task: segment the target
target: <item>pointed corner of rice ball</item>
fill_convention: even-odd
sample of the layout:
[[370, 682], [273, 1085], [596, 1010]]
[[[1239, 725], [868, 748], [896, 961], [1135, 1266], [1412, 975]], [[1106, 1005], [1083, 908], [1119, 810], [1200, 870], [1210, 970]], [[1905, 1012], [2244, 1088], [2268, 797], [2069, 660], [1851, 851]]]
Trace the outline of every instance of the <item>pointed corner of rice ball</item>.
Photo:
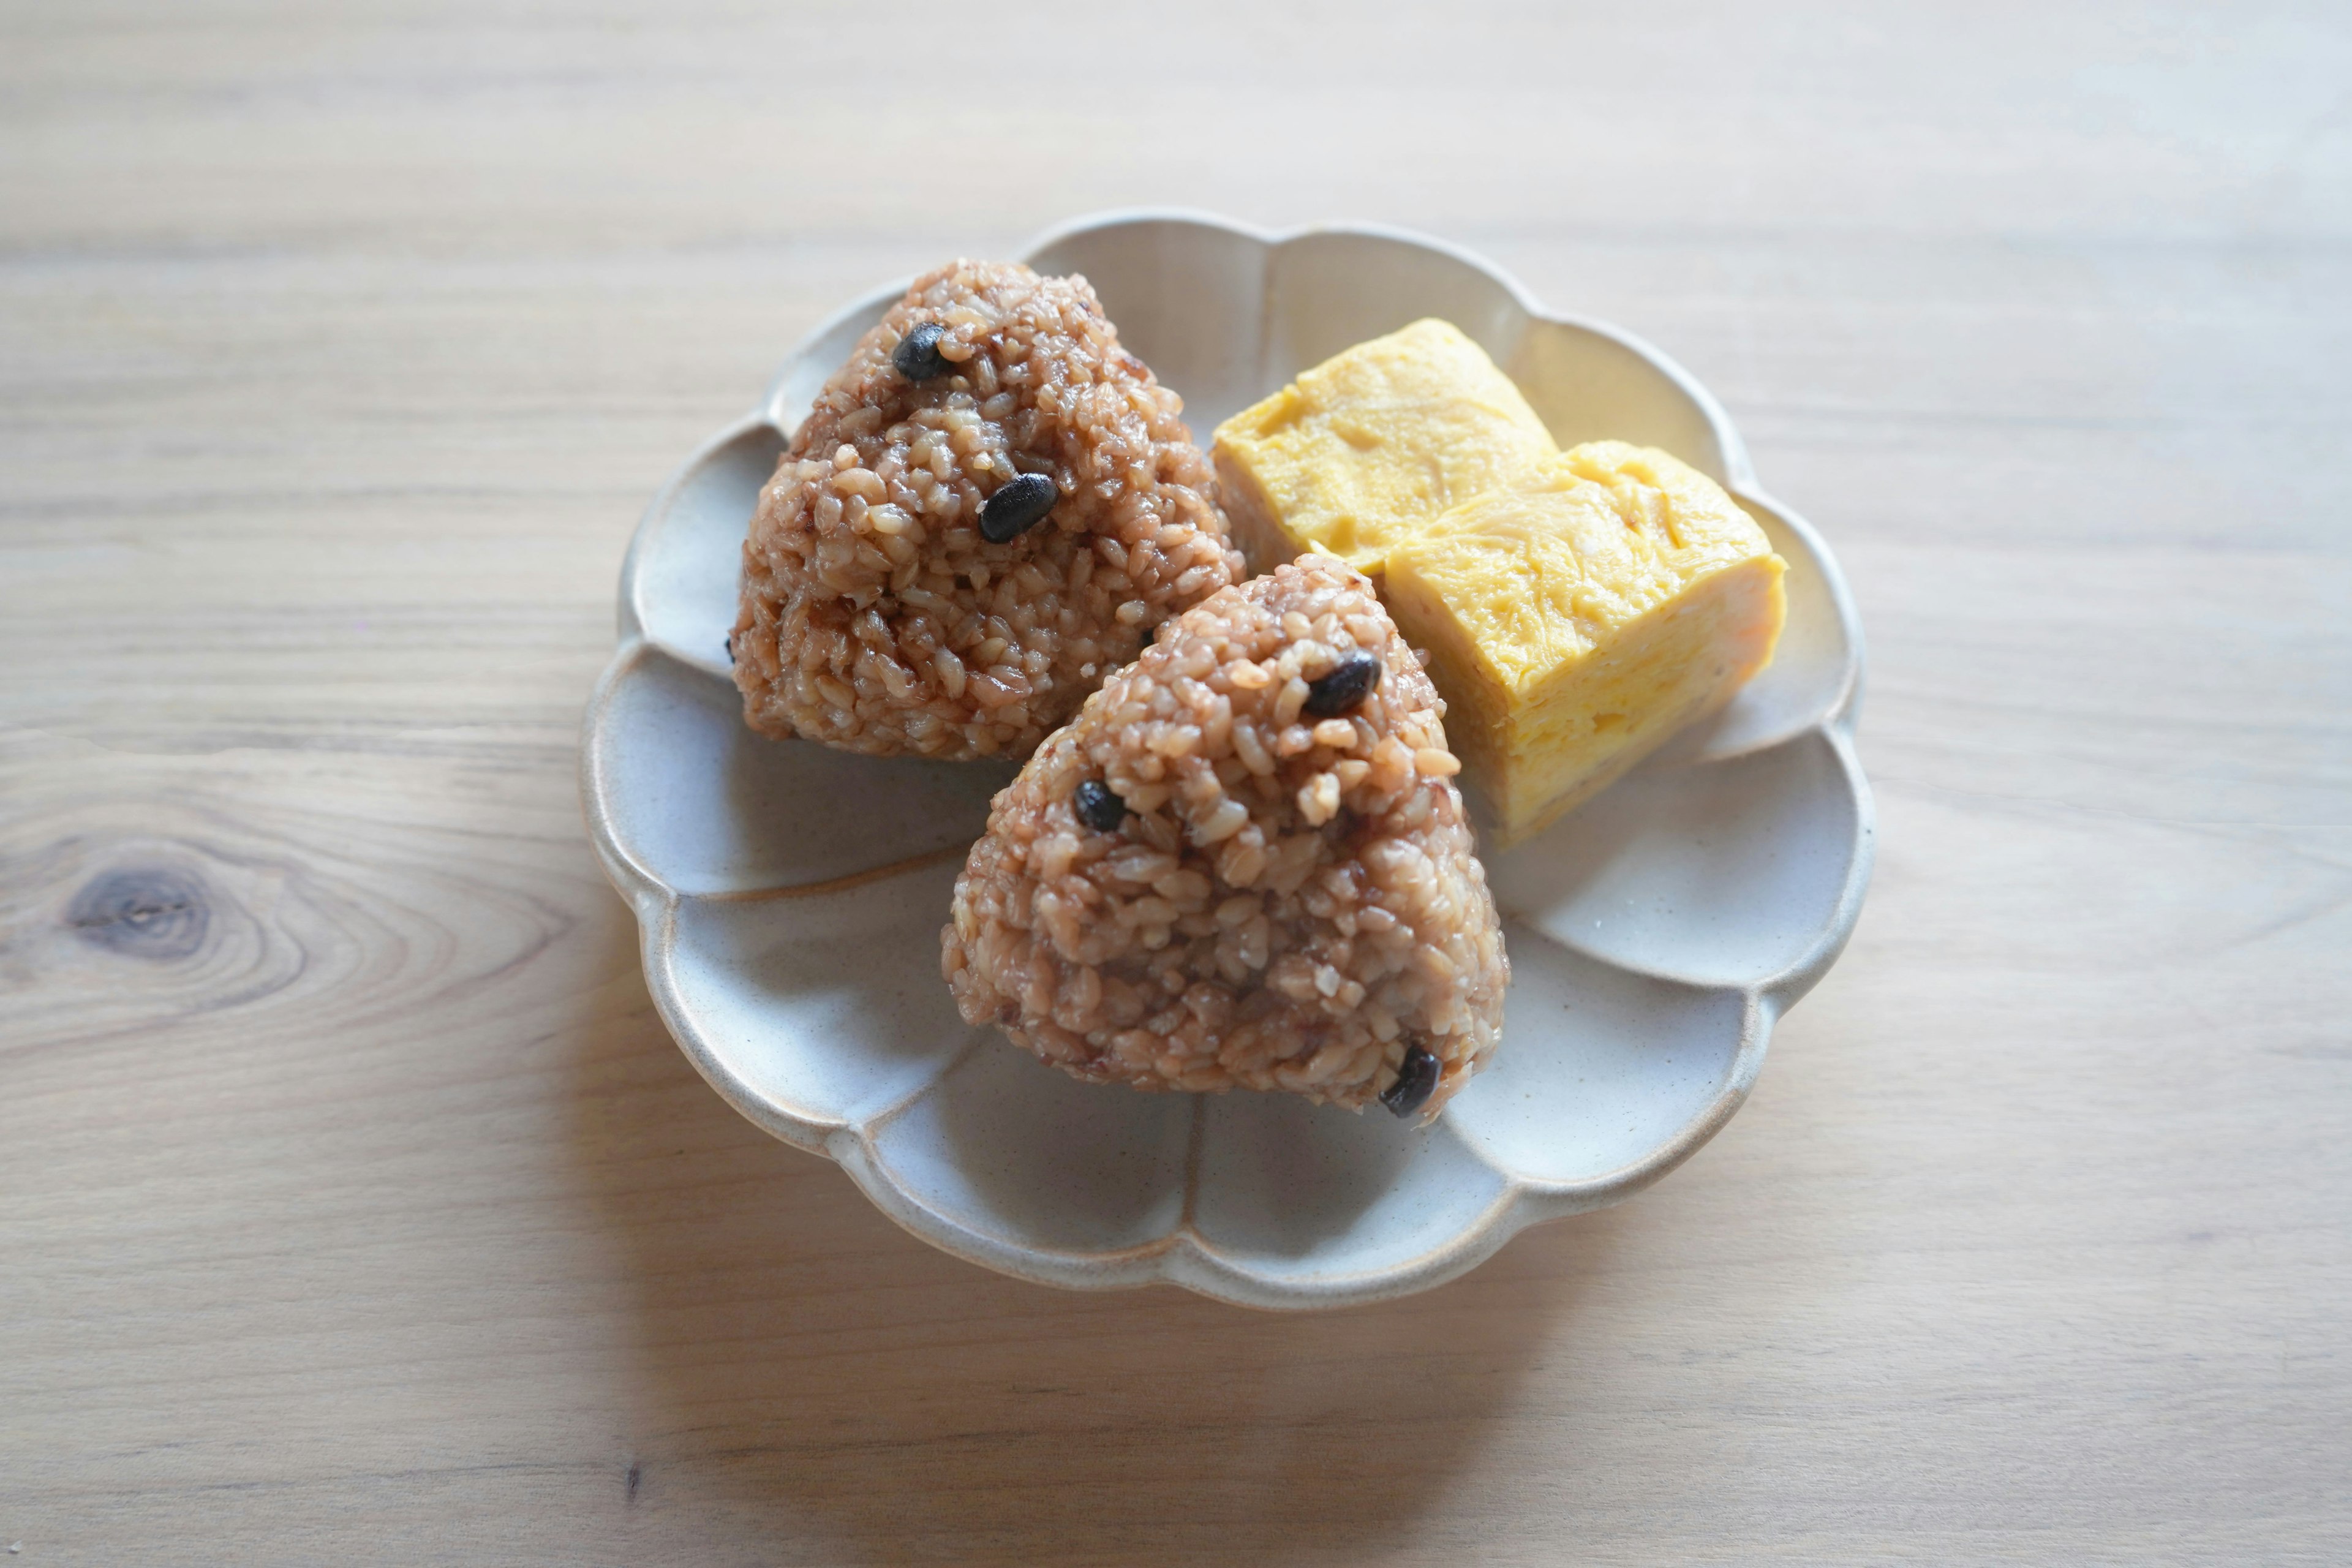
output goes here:
[[1509, 972], [1498, 920], [1454, 780], [1438, 696], [1363, 576], [1341, 562], [1311, 554], [1212, 597], [1170, 623], [1135, 663], [1110, 679], [1002, 792], [957, 883], [941, 967], [967, 1022], [998, 1024], [1013, 1041], [1081, 1079], [1177, 1090], [1278, 1089], [1359, 1110], [1377, 1100], [1400, 1116], [1433, 1115], [1482, 1064], [1498, 1038]]
[[1084, 278], [1042, 277], [1023, 265], [960, 261], [919, 279], [824, 385], [761, 494], [743, 550], [740, 610], [730, 647], [748, 724], [765, 734], [809, 738], [851, 751], [958, 759], [1024, 756], [1114, 670], [1132, 659], [1158, 624], [1239, 578], [1243, 565], [1212, 496], [1212, 469], [1181, 417], [1181, 400], [1123, 347]]

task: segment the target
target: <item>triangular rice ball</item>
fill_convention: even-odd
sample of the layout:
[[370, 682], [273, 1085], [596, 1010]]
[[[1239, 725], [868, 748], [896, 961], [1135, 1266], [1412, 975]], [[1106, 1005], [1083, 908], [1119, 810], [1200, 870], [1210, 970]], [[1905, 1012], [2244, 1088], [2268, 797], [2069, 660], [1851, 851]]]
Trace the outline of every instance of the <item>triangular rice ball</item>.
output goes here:
[[1211, 496], [1211, 468], [1180, 417], [1181, 401], [1121, 345], [1085, 279], [1041, 277], [1021, 265], [960, 262], [917, 280], [825, 385], [764, 491], [744, 547], [740, 616], [730, 644], [749, 724], [773, 736], [797, 735], [853, 751], [951, 758], [1024, 757], [1139, 647], [1161, 621], [1238, 578], [1242, 565]]
[[1453, 778], [1439, 698], [1363, 576], [1333, 559], [1311, 555], [1213, 597], [1165, 626], [1154, 644], [1094, 696], [994, 800], [987, 834], [971, 850], [943, 937], [943, 971], [969, 1023], [996, 1022], [1014, 1041], [1078, 1078], [1148, 1089], [1287, 1090], [1359, 1110], [1377, 1099], [1402, 1116], [1437, 1108], [1477, 1068], [1498, 1037], [1508, 971], [1496, 913]]

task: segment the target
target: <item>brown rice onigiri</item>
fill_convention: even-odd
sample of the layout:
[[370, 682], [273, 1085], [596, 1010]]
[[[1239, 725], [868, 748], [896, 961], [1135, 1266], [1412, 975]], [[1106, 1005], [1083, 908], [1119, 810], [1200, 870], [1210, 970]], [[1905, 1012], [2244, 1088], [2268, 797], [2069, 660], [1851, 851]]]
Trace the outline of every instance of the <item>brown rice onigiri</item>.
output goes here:
[[[743, 550], [740, 608], [730, 647], [749, 725], [772, 736], [798, 735], [852, 751], [956, 759], [1024, 756], [1113, 671], [1131, 660], [1159, 623], [1240, 578], [1243, 567], [1211, 495], [1212, 469], [1180, 417], [1181, 400], [1123, 348], [1084, 278], [1041, 277], [1024, 266], [960, 261], [919, 279], [824, 387], [763, 491]], [[1005, 500], [1050, 497], [1050, 510], [1001, 542], [982, 537], [981, 514], [998, 491], [1018, 481], [1026, 487]], [[1001, 504], [993, 522], [1028, 510]]]
[[1443, 703], [1363, 576], [1336, 560], [1310, 555], [1213, 597], [1170, 623], [1134, 665], [1112, 678], [994, 799], [987, 833], [971, 851], [942, 938], [942, 971], [968, 1023], [997, 1023], [1015, 1043], [1086, 1080], [1182, 1090], [1280, 1089], [1360, 1110], [1377, 1097], [1401, 1114], [1441, 1106], [1486, 1059], [1500, 1030], [1508, 969], [1496, 912], [1474, 848], [1442, 723]]

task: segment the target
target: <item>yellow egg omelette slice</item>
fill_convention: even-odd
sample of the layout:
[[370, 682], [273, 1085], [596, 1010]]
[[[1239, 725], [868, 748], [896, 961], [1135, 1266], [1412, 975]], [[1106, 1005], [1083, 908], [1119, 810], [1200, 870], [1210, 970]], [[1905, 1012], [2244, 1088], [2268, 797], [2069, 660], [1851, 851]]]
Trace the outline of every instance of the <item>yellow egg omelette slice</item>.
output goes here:
[[1517, 387], [1475, 342], [1448, 321], [1427, 318], [1385, 336], [1356, 345], [1302, 374], [1288, 386], [1221, 424], [1213, 442], [1220, 499], [1252, 571], [1260, 574], [1310, 550], [1334, 554], [1377, 579], [1390, 547], [1453, 506], [1506, 484], [1559, 448]]
[[1680, 728], [1716, 710], [1770, 660], [1785, 617], [1784, 565], [1758, 524], [1707, 477], [1657, 450], [1601, 440], [1543, 460], [1509, 486], [1467, 500], [1398, 537], [1387, 549], [1382, 596], [1411, 645], [1426, 651], [1430, 671], [1447, 703], [1445, 731], [1494, 816], [1503, 845], [1526, 838], [1615, 779]]

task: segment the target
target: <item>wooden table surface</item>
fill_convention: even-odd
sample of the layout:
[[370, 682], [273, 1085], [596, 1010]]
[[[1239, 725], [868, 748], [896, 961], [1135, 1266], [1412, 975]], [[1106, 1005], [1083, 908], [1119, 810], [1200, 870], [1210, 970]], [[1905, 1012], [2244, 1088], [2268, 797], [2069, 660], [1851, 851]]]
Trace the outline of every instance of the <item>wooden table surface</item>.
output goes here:
[[[0, 12], [0, 1543], [17, 1563], [2339, 1563], [2352, 1557], [2352, 18], [2340, 7], [1278, 5], [943, 7], [5, 2]], [[1530, 1232], [1462, 1281], [1401, 1303], [1317, 1318], [1255, 1315], [1166, 1289], [1084, 1297], [1000, 1279], [901, 1234], [831, 1165], [771, 1142], [696, 1079], [648, 1005], [628, 916], [584, 843], [573, 772], [580, 709], [611, 648], [618, 560], [645, 499], [697, 439], [746, 406], [799, 332], [851, 292], [957, 253], [1003, 254], [1066, 216], [1134, 202], [1194, 205], [1273, 226], [1355, 216], [1413, 226], [1490, 253], [1550, 303], [1643, 333], [1723, 395], [1766, 478], [1843, 555], [1872, 641], [1862, 745], [1883, 816], [1876, 885], [1849, 953], [1783, 1027], [1753, 1101], [1696, 1161], [1628, 1205]], [[170, 911], [126, 922], [119, 895], [162, 889]]]

